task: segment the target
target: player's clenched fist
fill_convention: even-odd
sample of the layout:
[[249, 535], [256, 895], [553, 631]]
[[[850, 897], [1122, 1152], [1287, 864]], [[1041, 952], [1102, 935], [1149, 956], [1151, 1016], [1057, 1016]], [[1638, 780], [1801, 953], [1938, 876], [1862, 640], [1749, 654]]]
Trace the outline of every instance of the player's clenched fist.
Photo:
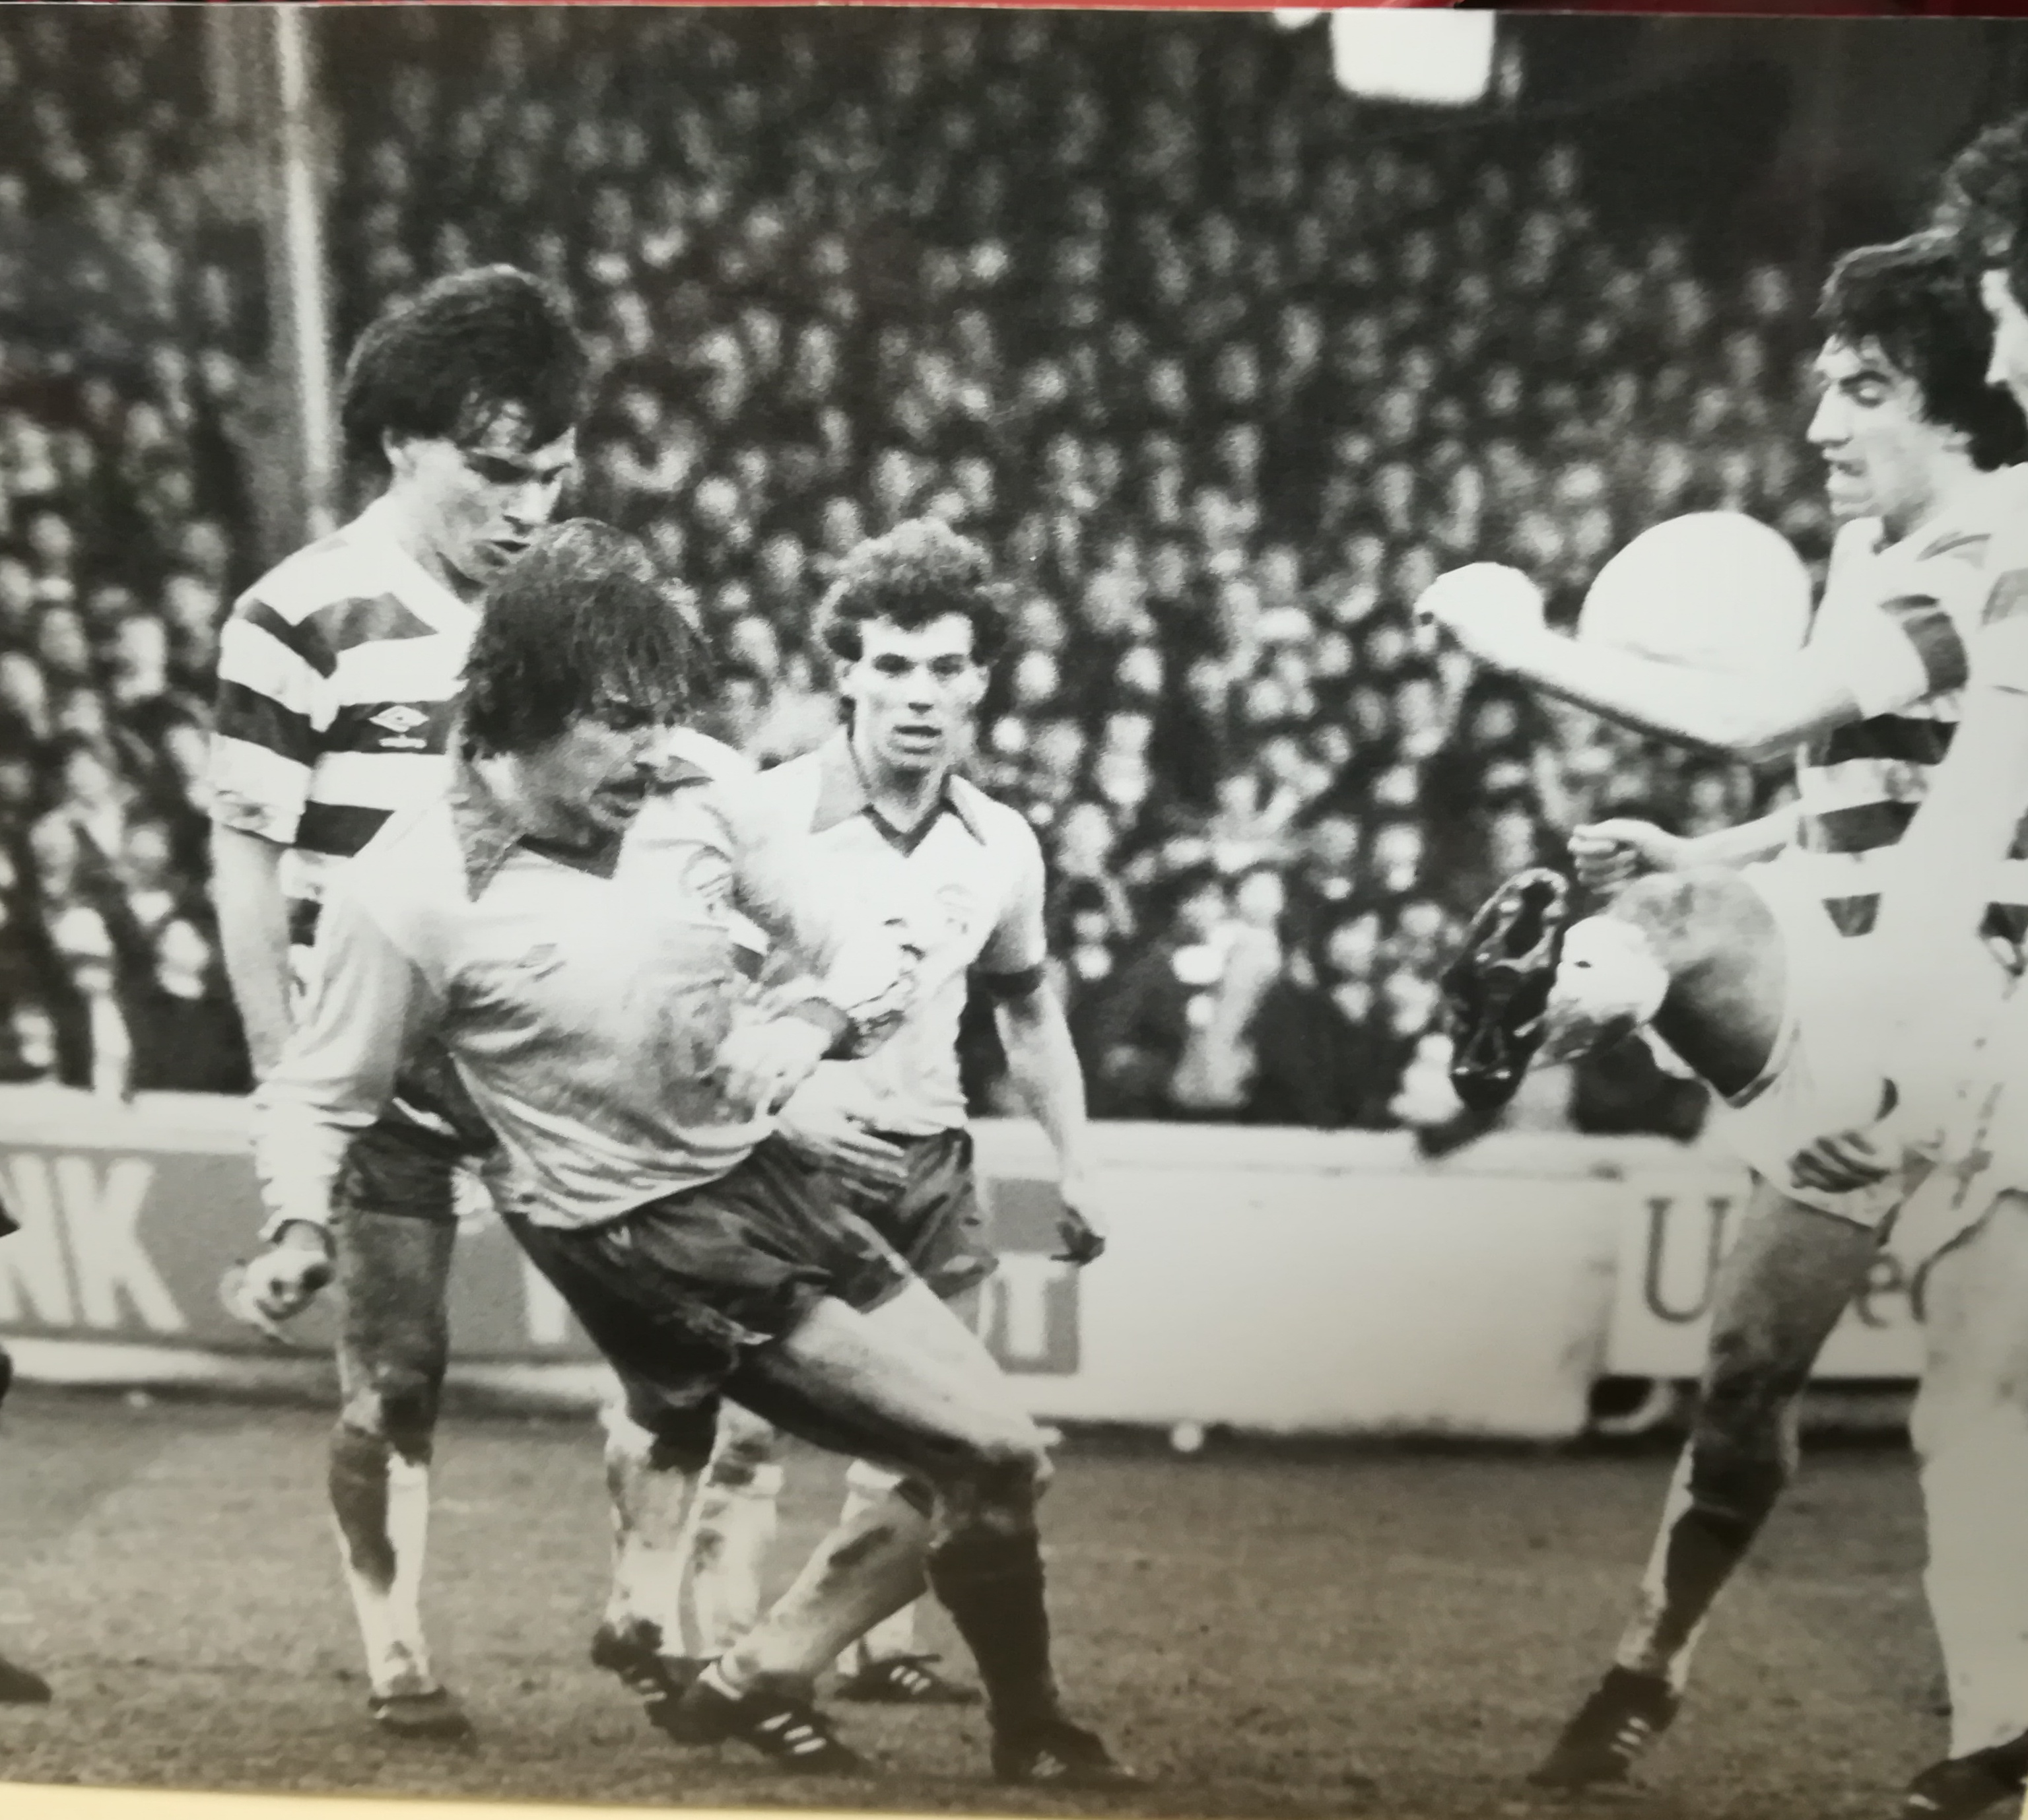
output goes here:
[[1416, 601], [1413, 613], [1419, 627], [1440, 633], [1477, 660], [1503, 668], [1518, 641], [1539, 640], [1545, 627], [1545, 598], [1536, 584], [1521, 571], [1501, 564], [1479, 562], [1442, 575]]
[[332, 1278], [333, 1264], [329, 1239], [320, 1229], [292, 1222], [271, 1245], [245, 1265], [235, 1292], [235, 1312], [254, 1325], [265, 1326], [286, 1322], [305, 1311]]
[[1673, 870], [1681, 865], [1687, 842], [1652, 825], [1632, 819], [1615, 819], [1575, 829], [1570, 838], [1569, 848], [1579, 884], [1593, 891], [1609, 892], [1644, 874]]
[[810, 1075], [832, 1045], [832, 1035], [819, 1025], [799, 1016], [786, 1015], [736, 1026], [719, 1045], [714, 1069], [728, 1101], [750, 1108], [754, 1116], [776, 1112]]

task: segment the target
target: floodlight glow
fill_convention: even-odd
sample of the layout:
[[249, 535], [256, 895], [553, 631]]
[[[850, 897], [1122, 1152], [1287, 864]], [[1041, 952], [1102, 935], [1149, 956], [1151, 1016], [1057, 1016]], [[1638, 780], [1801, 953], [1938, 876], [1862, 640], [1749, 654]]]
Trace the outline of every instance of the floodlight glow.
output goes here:
[[1467, 105], [1483, 99], [1492, 82], [1497, 18], [1489, 12], [1357, 8], [1332, 12], [1330, 25], [1335, 79], [1346, 92], [1367, 98], [1446, 106]]

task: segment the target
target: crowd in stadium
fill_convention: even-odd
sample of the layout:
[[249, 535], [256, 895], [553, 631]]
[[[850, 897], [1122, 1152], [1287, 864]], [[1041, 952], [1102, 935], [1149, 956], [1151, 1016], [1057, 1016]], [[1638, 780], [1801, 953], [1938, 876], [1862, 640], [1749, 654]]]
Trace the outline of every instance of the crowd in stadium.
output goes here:
[[[1593, 212], [1580, 150], [1548, 129], [1427, 138], [1358, 131], [1323, 63], [1266, 27], [1134, 22], [1138, 56], [1119, 57], [1112, 22], [1041, 14], [910, 20], [875, 35], [831, 17], [749, 25], [685, 10], [570, 19], [543, 8], [499, 16], [405, 9], [400, 56], [341, 17], [328, 36], [339, 124], [328, 228], [342, 336], [416, 283], [473, 262], [507, 258], [565, 287], [595, 341], [601, 377], [576, 505], [638, 531], [701, 597], [724, 664], [717, 729], [765, 760], [809, 749], [832, 721], [809, 625], [831, 564], [861, 536], [918, 512], [945, 515], [997, 553], [1008, 581], [1014, 642], [981, 718], [979, 779], [1030, 816], [1053, 865], [1053, 938], [1097, 1114], [1368, 1126], [1403, 1122], [1402, 1084], [1430, 1037], [1438, 962], [1464, 915], [1582, 819], [1627, 809], [1697, 832], [1763, 808], [1779, 780], [1685, 761], [1420, 654], [1405, 609], [1444, 567], [1487, 558], [1527, 568], [1567, 614], [1604, 558], [1647, 523], [1704, 505], [1752, 511], [1819, 560], [1826, 542], [1818, 472], [1800, 438], [1808, 285], [1772, 264], [1721, 287], [1667, 228], [1625, 235]], [[34, 55], [0, 63], [0, 245], [13, 294], [0, 296], [0, 1076], [142, 1087], [232, 1088], [245, 1071], [203, 897], [202, 805], [195, 797], [213, 628], [246, 571], [248, 375], [260, 356], [257, 263], [223, 258], [196, 120], [142, 60], [190, 49], [178, 24], [136, 20], [128, 57], [76, 61], [54, 23], [19, 35]], [[1656, 1099], [1623, 1067], [1579, 1089], [1581, 1123], [1653, 1118]]]

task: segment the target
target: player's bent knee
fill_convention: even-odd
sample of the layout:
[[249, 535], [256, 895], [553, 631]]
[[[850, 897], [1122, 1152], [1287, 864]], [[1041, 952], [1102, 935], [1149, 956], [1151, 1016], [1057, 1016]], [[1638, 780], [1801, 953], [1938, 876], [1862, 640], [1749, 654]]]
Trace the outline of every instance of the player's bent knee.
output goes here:
[[341, 1420], [346, 1427], [393, 1445], [399, 1452], [413, 1457], [427, 1452], [437, 1419], [442, 1381], [442, 1371], [417, 1368], [410, 1363], [381, 1361], [369, 1366], [361, 1375], [361, 1382], [342, 1405]]
[[1652, 875], [1633, 881], [1616, 896], [1608, 914], [1641, 927], [1674, 970], [1736, 940], [1756, 914], [1762, 914], [1754, 890], [1737, 873], [1727, 868], [1703, 867]]

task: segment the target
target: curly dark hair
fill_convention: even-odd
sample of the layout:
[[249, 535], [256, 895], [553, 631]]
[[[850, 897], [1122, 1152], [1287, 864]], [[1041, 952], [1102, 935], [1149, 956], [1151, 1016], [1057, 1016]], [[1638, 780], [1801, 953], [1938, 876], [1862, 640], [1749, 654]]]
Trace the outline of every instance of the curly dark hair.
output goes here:
[[879, 537], [864, 541], [846, 555], [817, 612], [823, 644], [840, 663], [855, 663], [863, 653], [862, 625], [883, 619], [905, 630], [916, 630], [953, 612], [965, 616], [972, 627], [975, 660], [988, 666], [999, 657], [1007, 642], [1006, 614], [1001, 591], [993, 580], [990, 558], [982, 546], [959, 535], [939, 519], [927, 518], [903, 522]]
[[502, 264], [460, 272], [390, 306], [365, 331], [353, 349], [340, 383], [339, 420], [346, 458], [368, 467], [384, 463], [383, 438], [390, 435], [453, 439], [479, 434], [498, 410], [516, 406], [528, 414], [530, 448], [546, 447], [572, 427], [583, 412], [589, 369], [588, 355], [563, 301], [524, 271]]
[[488, 590], [463, 674], [461, 710], [464, 745], [474, 755], [524, 753], [546, 745], [605, 702], [620, 702], [664, 719], [686, 716], [710, 680], [710, 664], [687, 592], [664, 577], [639, 540], [595, 520], [573, 519], [543, 529]]
[[1853, 250], [1837, 261], [1823, 288], [1817, 316], [1827, 335], [1856, 348], [1871, 342], [1918, 387], [1928, 420], [1966, 434], [1975, 464], [1989, 470], [2021, 458], [2028, 440], [2020, 409], [2009, 394], [1986, 383], [1993, 340], [1990, 324], [1958, 242], [1948, 233], [1934, 228], [1893, 242]]
[[2013, 266], [2015, 247], [2028, 220], [2028, 113], [2022, 113], [1982, 130], [1953, 158], [1944, 173], [1930, 216], [1930, 225], [1952, 235], [1967, 261], [1980, 269]]

